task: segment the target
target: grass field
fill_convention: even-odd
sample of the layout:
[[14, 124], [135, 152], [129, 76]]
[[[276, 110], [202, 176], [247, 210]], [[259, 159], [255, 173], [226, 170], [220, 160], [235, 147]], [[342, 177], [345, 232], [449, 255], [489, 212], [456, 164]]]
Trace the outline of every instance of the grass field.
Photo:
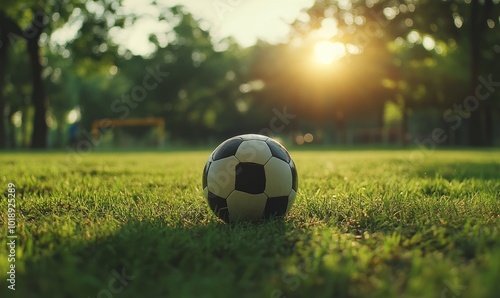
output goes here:
[[7, 289], [8, 253], [7, 239], [3, 236], [0, 253], [0, 297], [271, 297], [500, 297], [500, 151], [435, 151], [414, 156], [410, 151], [292, 151], [299, 175], [299, 193], [290, 214], [285, 220], [275, 220], [259, 224], [228, 225], [218, 221], [208, 208], [202, 196], [201, 177], [203, 167], [209, 152], [127, 153], [95, 153], [79, 158], [62, 153], [4, 153], [0, 155], [1, 220], [2, 234], [7, 235], [7, 186], [10, 181], [16, 185], [16, 292]]

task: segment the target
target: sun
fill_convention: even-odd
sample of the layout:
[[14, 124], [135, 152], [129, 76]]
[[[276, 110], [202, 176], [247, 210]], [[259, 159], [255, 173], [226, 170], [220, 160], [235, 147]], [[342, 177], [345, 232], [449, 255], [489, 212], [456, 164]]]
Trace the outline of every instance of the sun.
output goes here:
[[335, 61], [340, 59], [345, 56], [346, 50], [344, 44], [339, 42], [321, 41], [316, 43], [314, 47], [314, 57], [317, 63], [322, 64], [329, 64]]

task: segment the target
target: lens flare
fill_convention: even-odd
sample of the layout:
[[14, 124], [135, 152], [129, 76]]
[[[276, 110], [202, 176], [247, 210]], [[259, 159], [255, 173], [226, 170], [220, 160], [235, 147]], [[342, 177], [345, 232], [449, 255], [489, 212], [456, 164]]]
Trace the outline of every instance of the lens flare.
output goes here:
[[314, 47], [314, 57], [316, 61], [321, 64], [329, 64], [344, 57], [346, 53], [345, 45], [343, 43], [337, 42], [323, 41], [319, 41]]

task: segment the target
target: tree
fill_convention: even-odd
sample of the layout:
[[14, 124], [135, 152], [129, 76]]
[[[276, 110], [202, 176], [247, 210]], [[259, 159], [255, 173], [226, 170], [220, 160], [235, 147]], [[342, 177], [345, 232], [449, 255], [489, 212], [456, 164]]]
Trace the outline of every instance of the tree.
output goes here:
[[[307, 18], [302, 18], [293, 24], [293, 31], [290, 43], [271, 47], [261, 47], [261, 57], [257, 59], [254, 70], [255, 76], [264, 80], [269, 98], [282, 98], [281, 102], [302, 116], [316, 122], [318, 126], [328, 127], [330, 122], [335, 125], [337, 132], [337, 140], [341, 143], [345, 141], [346, 129], [346, 121], [353, 118], [372, 117], [382, 127], [384, 102], [393, 97], [393, 90], [386, 88], [382, 83], [384, 79], [393, 79], [398, 77], [398, 69], [387, 45], [392, 39], [392, 32], [386, 32], [387, 20], [382, 13], [383, 7], [376, 5], [370, 8], [357, 1], [353, 4], [343, 1], [342, 5], [336, 1], [318, 1], [307, 12]], [[332, 42], [341, 42], [346, 52], [345, 56], [329, 65], [318, 65], [312, 60], [314, 44], [326, 40]]]
[[27, 50], [29, 54], [31, 65], [33, 89], [32, 92], [32, 101], [35, 108], [35, 112], [33, 124], [33, 131], [31, 147], [36, 149], [45, 148], [47, 145], [47, 140], [48, 128], [46, 120], [48, 106], [49, 106], [48, 100], [46, 97], [42, 76], [41, 53], [39, 45], [40, 37], [44, 30], [46, 17], [44, 13], [40, 10], [33, 10], [33, 18], [32, 22], [25, 31], [27, 38]]
[[6, 67], [8, 59], [8, 55], [9, 45], [11, 41], [13, 34], [21, 34], [21, 30], [17, 24], [12, 19], [8, 17], [4, 11], [0, 10], [0, 148], [5, 148], [6, 133], [5, 122], [4, 118], [5, 112], [5, 108], [4, 87], [5, 83]]
[[[59, 1], [53, 0], [45, 2], [42, 7], [38, 1], [33, 0], [21, 2], [10, 0], [6, 0], [0, 6], [0, 21], [3, 29], [0, 33], [0, 39], [3, 45], [0, 50], [0, 60], [6, 60], [8, 43], [3, 41], [7, 40], [12, 41], [16, 36], [25, 39], [27, 44], [27, 51], [30, 58], [33, 90], [32, 91], [32, 100], [35, 110], [32, 139], [31, 144], [32, 148], [46, 148], [48, 129], [46, 120], [49, 103], [45, 90], [42, 75], [43, 67], [40, 60], [44, 54], [41, 45], [47, 46], [51, 35], [56, 30], [64, 26], [72, 18], [79, 18], [82, 23], [82, 27], [80, 31], [83, 36], [90, 36], [87, 44], [83, 45], [76, 40], [70, 41], [61, 47], [70, 46], [73, 51], [88, 54], [88, 48], [94, 49], [102, 44], [103, 40], [109, 43], [107, 25], [114, 26], [121, 17], [114, 16], [119, 3], [102, 0], [92, 4], [103, 8], [107, 12], [105, 21], [98, 11], [85, 1], [77, 0], [69, 0]], [[103, 57], [111, 56], [107, 51], [93, 51], [89, 58], [99, 60]], [[5, 64], [0, 64], [0, 71], [0, 90], [3, 90], [3, 84], [5, 73]], [[0, 121], [0, 137], [4, 143], [5, 133], [4, 121]], [[4, 99], [0, 96], [0, 112], [4, 110]], [[41, 36], [46, 36], [45, 41], [41, 41]], [[81, 60], [86, 61], [87, 57]]]
[[[129, 82], [127, 91], [107, 101], [109, 116], [114, 118], [155, 116], [165, 118], [170, 140], [186, 141], [199, 143], [208, 141], [213, 138], [227, 137], [243, 131], [257, 130], [260, 124], [254, 114], [255, 110], [248, 97], [239, 90], [240, 85], [246, 82], [246, 67], [248, 52], [241, 49], [231, 40], [224, 41], [229, 48], [225, 51], [215, 51], [208, 31], [201, 29], [197, 21], [180, 6], [162, 10], [162, 19], [171, 24], [172, 30], [149, 37], [157, 50], [146, 57], [134, 56], [129, 59], [121, 59], [117, 64], [119, 77], [127, 78]], [[145, 89], [144, 80], [152, 70], [161, 74], [161, 79]], [[158, 40], [168, 40], [168, 44], [162, 44]]]
[[[432, 106], [442, 111], [453, 106], [468, 96], [474, 94], [485, 65], [490, 66], [495, 64], [493, 49], [499, 35], [493, 28], [499, 25], [497, 20], [492, 18], [499, 14], [499, 1], [493, 0], [483, 1], [473, 0], [470, 4], [459, 1], [434, 1], [430, 0], [408, 1], [347, 1], [319, 0], [308, 12], [308, 20], [295, 22], [294, 38], [305, 39], [317, 30], [323, 33], [331, 33], [329, 38], [362, 49], [361, 53], [352, 59], [348, 69], [342, 73], [352, 81], [364, 78], [373, 82], [373, 86], [368, 88], [370, 95], [363, 100], [356, 94], [358, 89], [351, 85], [346, 90], [352, 92], [350, 102], [360, 102], [362, 107], [371, 101], [393, 100], [403, 108], [403, 128], [405, 128], [406, 117], [412, 109]], [[492, 112], [495, 105], [493, 99], [481, 103], [477, 111], [470, 113], [469, 144], [474, 145], [491, 145], [492, 135]], [[465, 85], [464, 74], [468, 74], [469, 88], [460, 88]], [[328, 80], [330, 86], [334, 86], [337, 93], [343, 88]], [[373, 67], [375, 72], [355, 72], [355, 68], [369, 70]], [[454, 63], [465, 60], [469, 62], [469, 70], [466, 64]], [[356, 104], [348, 104], [357, 109]]]
[[[31, 135], [27, 134], [31, 128], [26, 127], [31, 123], [27, 114], [31, 114], [30, 101], [30, 96], [32, 93], [32, 85], [29, 79], [29, 73], [30, 63], [29, 58], [26, 54], [26, 42], [14, 41], [9, 45], [9, 60], [6, 69], [6, 73], [4, 82], [3, 93], [5, 100], [5, 115], [8, 146], [11, 148], [22, 147], [29, 143], [29, 139]], [[18, 128], [21, 127], [21, 141], [18, 140]], [[19, 122], [20, 114], [24, 121]]]
[[[491, 52], [493, 48], [493, 44], [487, 44], [488, 41], [486, 35], [493, 30], [488, 27], [488, 21], [495, 23], [494, 18], [497, 17], [496, 25], [500, 25], [497, 16], [500, 11], [498, 8], [498, 0], [496, 3], [496, 10], [492, 0], [478, 1], [480, 0], [472, 0], [470, 4], [469, 30], [470, 68], [470, 85], [469, 94], [476, 94], [476, 88], [482, 84], [479, 78], [484, 69], [484, 65], [489, 59], [485, 59], [483, 51], [486, 47]], [[493, 135], [492, 98], [479, 105], [478, 111], [472, 113], [470, 118], [471, 126], [469, 130], [469, 143], [473, 146], [491, 146], [493, 141]]]

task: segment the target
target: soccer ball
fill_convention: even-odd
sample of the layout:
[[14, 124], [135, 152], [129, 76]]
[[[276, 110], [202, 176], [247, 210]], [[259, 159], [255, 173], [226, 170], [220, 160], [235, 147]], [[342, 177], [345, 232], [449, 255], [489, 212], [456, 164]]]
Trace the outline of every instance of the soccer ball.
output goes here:
[[288, 151], [280, 144], [271, 138], [255, 134], [249, 134], [233, 137], [223, 142], [212, 152], [204, 168], [202, 181], [205, 197], [210, 208], [218, 217], [227, 222], [232, 221], [253, 221], [275, 217], [283, 217], [288, 213], [294, 201], [298, 186], [297, 171], [294, 163]]

